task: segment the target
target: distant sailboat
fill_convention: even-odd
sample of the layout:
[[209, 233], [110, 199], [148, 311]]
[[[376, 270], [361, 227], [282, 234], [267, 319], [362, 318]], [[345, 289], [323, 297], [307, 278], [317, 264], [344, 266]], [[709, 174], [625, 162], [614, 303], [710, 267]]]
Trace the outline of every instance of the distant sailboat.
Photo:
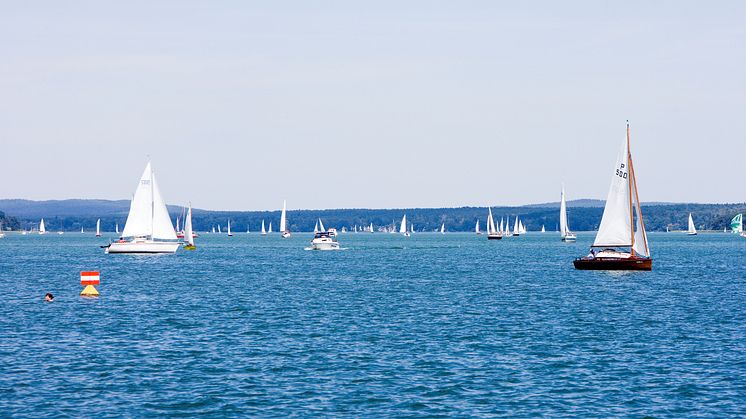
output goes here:
[[[488, 240], [498, 240], [502, 239], [501, 226], [498, 230], [495, 225], [493, 215], [490, 208], [488, 208], [487, 229], [487, 236]], [[502, 220], [501, 223], [502, 226]]]
[[119, 234], [119, 232], [118, 223], [115, 223], [115, 233]]
[[270, 220], [268, 231], [268, 233], [272, 233], [272, 223]]
[[407, 229], [406, 214], [405, 214], [402, 219], [399, 230], [399, 234], [400, 233], [406, 237], [409, 237], [410, 235]]
[[101, 237], [100, 224], [101, 220], [99, 219], [97, 219], [96, 226], [96, 237]]
[[216, 233], [215, 226], [212, 226], [211, 231], [212, 233]]
[[220, 223], [219, 225], [218, 223], [217, 230], [218, 234], [222, 234], [221, 227]]
[[739, 234], [743, 233], [743, 214], [737, 214], [731, 221], [731, 229], [734, 234]]
[[185, 217], [184, 228], [184, 235], [185, 243], [184, 250], [194, 250], [196, 249], [192, 227], [192, 215], [191, 204], [190, 202], [188, 210]]
[[81, 225], [81, 234], [85, 233], [84, 232], [84, 229]]
[[561, 241], [570, 242], [576, 241], [577, 237], [570, 229], [568, 223], [564, 185], [562, 185], [561, 197], [560, 210], [560, 229]]
[[413, 223], [411, 223], [410, 226], [410, 234], [412, 234], [416, 231], [415, 230]]
[[280, 226], [280, 230], [279, 230], [282, 234], [282, 238], [287, 238], [291, 235], [287, 225], [286, 206], [286, 201], [283, 201], [283, 206], [281, 214]]
[[313, 232], [316, 233], [320, 232], [319, 231], [318, 225], [318, 221], [316, 221]]
[[45, 223], [43, 218], [42, 218], [39, 225], [39, 229], [38, 234], [42, 235], [47, 233], [46, 232]]
[[522, 222], [523, 221], [519, 220], [519, 231], [522, 235], [527, 233], [527, 230], [525, 226]]
[[[630, 130], [627, 122], [626, 137], [616, 163], [603, 214], [600, 225], [589, 255], [575, 260], [574, 265], [576, 269], [612, 270], [652, 270], [652, 265], [638, 193], [635, 173], [630, 148]], [[603, 249], [596, 253], [595, 248]], [[626, 248], [618, 251], [617, 248]]]
[[697, 235], [697, 231], [695, 227], [693, 220], [691, 212], [689, 215], [688, 222], [688, 229], [687, 234], [690, 235]]
[[445, 233], [445, 226], [443, 222], [440, 229], [440, 233], [443, 234]]
[[229, 218], [227, 226], [227, 235], [230, 237], [234, 236], [233, 235], [231, 231], [231, 223]]
[[106, 253], [175, 253], [179, 246], [168, 212], [165, 202], [162, 197], [149, 161], [142, 175], [136, 191], [131, 203], [129, 214], [121, 237], [118, 241], [111, 243], [106, 249]]
[[541, 233], [545, 233], [545, 229], [544, 225], [542, 225], [541, 232]]
[[521, 233], [519, 227], [519, 220], [518, 216], [516, 216], [514, 224], [512, 236], [520, 236]]
[[479, 220], [478, 221], [477, 219], [475, 228], [475, 232], [477, 235], [481, 235]]
[[261, 235], [266, 235], [267, 233], [265, 228], [265, 224], [264, 220], [262, 220], [261, 227]]
[[369, 230], [370, 233], [373, 233], [374, 232], [373, 223], [370, 223]]

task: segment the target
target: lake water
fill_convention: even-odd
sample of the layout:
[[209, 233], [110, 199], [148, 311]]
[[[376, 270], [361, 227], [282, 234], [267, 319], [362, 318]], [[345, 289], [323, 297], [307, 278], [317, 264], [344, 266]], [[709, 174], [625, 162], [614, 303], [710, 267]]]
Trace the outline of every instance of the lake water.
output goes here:
[[[729, 234], [649, 234], [654, 260], [653, 272], [597, 272], [573, 270], [572, 258], [586, 254], [594, 234], [581, 233], [576, 244], [561, 243], [555, 232], [489, 242], [473, 234], [416, 234], [409, 238], [383, 233], [340, 234], [339, 241], [348, 249], [336, 252], [305, 251], [311, 234], [297, 234], [285, 241], [278, 236], [204, 234], [197, 241], [198, 251], [161, 256], [105, 255], [98, 246], [107, 241], [88, 234], [10, 235], [0, 241], [0, 416], [161, 416], [206, 414], [216, 416], [493, 416], [742, 416], [746, 415], [746, 239]], [[100, 299], [80, 298], [79, 271], [101, 270]], [[43, 303], [45, 292], [56, 294], [55, 303]]]

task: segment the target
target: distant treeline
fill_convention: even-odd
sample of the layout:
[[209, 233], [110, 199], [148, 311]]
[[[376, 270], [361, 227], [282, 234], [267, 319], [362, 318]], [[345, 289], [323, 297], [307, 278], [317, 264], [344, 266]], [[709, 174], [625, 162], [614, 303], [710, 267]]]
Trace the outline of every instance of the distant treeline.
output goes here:
[[[444, 223], [447, 231], [474, 231], [476, 221], [480, 220], [481, 230], [485, 229], [487, 211], [486, 207], [463, 207], [457, 208], [371, 209], [288, 210], [289, 227], [291, 231], [312, 231], [317, 220], [321, 218], [326, 227], [345, 228], [350, 230], [373, 224], [375, 230], [385, 227], [398, 226], [404, 213], [417, 231], [435, 231]], [[688, 213], [692, 213], [697, 228], [701, 230], [722, 230], [729, 226], [731, 218], [736, 214], [746, 212], [746, 203], [736, 204], [659, 204], [642, 206], [647, 231], [684, 230], [687, 226]], [[196, 231], [208, 231], [219, 224], [224, 232], [229, 218], [234, 232], [259, 231], [263, 220], [268, 228], [272, 222], [274, 232], [279, 228], [280, 211], [216, 211], [194, 210], [193, 224]], [[543, 225], [548, 232], [557, 230], [559, 219], [559, 206], [526, 206], [522, 207], [491, 207], [496, 220], [507, 219], [512, 225], [516, 216], [520, 218], [529, 231], [539, 231]], [[102, 231], [114, 231], [116, 222], [122, 230], [128, 214], [118, 209], [115, 214], [96, 216], [76, 216], [72, 215], [44, 217], [47, 230], [79, 231], [82, 227], [89, 231], [95, 230], [96, 219], [101, 218]], [[578, 231], [597, 230], [603, 211], [602, 207], [569, 207], [569, 221], [571, 229]], [[39, 218], [19, 217], [20, 222], [11, 218], [5, 226], [13, 229], [38, 227]], [[172, 221], [181, 216], [181, 211], [171, 206]]]
[[4, 212], [0, 211], [0, 225], [2, 226], [2, 230], [18, 230], [20, 226], [20, 223], [18, 219], [14, 217], [10, 217], [6, 216]]

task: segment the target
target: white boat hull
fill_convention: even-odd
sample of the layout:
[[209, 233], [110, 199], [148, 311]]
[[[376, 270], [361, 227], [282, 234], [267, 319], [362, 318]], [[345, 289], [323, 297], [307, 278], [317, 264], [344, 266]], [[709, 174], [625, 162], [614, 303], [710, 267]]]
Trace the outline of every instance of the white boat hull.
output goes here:
[[327, 239], [326, 240], [322, 239], [314, 239], [311, 243], [311, 250], [340, 250], [339, 242]]
[[567, 242], [575, 242], [577, 238], [576, 235], [572, 234], [569, 234], [565, 236], [560, 240]]
[[105, 252], [109, 254], [113, 253], [128, 254], [148, 254], [171, 253], [175, 253], [180, 246], [180, 242], [138, 241], [131, 241], [127, 242], [116, 242], [112, 243], [106, 248]]

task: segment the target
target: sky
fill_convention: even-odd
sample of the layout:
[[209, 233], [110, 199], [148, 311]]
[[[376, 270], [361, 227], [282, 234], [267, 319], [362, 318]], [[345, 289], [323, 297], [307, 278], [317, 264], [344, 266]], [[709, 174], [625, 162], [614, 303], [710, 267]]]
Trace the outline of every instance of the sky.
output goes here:
[[566, 1], [376, 1], [70, 1], [0, 2], [0, 198], [55, 199], [76, 198], [129, 199], [149, 158], [167, 203], [209, 209], [240, 210], [278, 209], [286, 198], [290, 209], [424, 207], [507, 205], [558, 201], [563, 181], [569, 198], [605, 198], [627, 119], [630, 123], [633, 156], [641, 201], [700, 202], [745, 202], [742, 185], [746, 134], [746, 1]]

